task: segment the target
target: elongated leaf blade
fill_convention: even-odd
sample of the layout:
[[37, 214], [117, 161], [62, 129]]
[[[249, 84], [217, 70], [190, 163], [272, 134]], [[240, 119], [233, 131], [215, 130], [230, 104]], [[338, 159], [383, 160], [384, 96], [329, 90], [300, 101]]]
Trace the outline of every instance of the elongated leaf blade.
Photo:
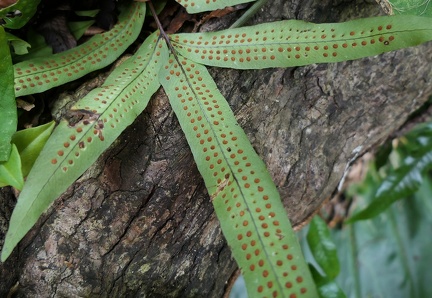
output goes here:
[[408, 197], [410, 195], [414, 194], [419, 188], [423, 180], [423, 176], [426, 170], [432, 168], [432, 152], [430, 151], [412, 160], [409, 164], [406, 164], [394, 171], [393, 173], [389, 174], [381, 184], [377, 191], [374, 199], [370, 205], [369, 205], [363, 210], [355, 214], [347, 220], [347, 223], [351, 223], [355, 221], [372, 218], [381, 213], [397, 200]]
[[13, 71], [12, 62], [4, 29], [0, 25], [0, 162], [8, 160], [11, 149], [11, 138], [17, 127], [17, 111], [13, 88]]
[[136, 54], [113, 71], [102, 87], [93, 90], [73, 107], [73, 113], [83, 118], [75, 123], [69, 123], [65, 120], [61, 121], [52, 134], [32, 169], [12, 215], [1, 256], [3, 262], [10, 254], [15, 246], [33, 225], [39, 217], [59, 195], [81, 175], [121, 133], [143, 111], [152, 95], [159, 88], [158, 73], [161, 64], [166, 61], [168, 56], [167, 48], [161, 43], [157, 43], [157, 35], [152, 35], [145, 42]]
[[176, 34], [171, 36], [172, 44], [180, 54], [198, 63], [213, 66], [243, 69], [257, 69], [273, 67], [285, 67], [300, 66], [313, 63], [324, 63], [346, 61], [379, 54], [398, 49], [418, 45], [432, 39], [432, 24], [431, 19], [414, 16], [384, 16], [331, 24], [314, 24], [298, 20], [282, 21], [235, 29], [225, 30], [217, 32], [186, 34]]
[[256, 0], [174, 0], [183, 6], [184, 7], [185, 7], [188, 13], [197, 13], [206, 11], [210, 11], [220, 9], [222, 9], [228, 6], [233, 6], [238, 4], [251, 2]]
[[332, 280], [336, 278], [339, 275], [340, 267], [336, 247], [332, 240], [329, 229], [326, 224], [319, 216], [315, 216], [312, 220], [309, 226], [309, 230], [307, 236], [307, 241], [313, 256], [316, 261], [329, 279]]
[[20, 96], [42, 92], [49, 89], [77, 79], [95, 70], [100, 69], [110, 64], [121, 55], [128, 46], [137, 38], [144, 20], [145, 14], [145, 3], [135, 2], [131, 2], [128, 7], [123, 7], [121, 14], [119, 16], [119, 21], [110, 31], [93, 36], [90, 40], [75, 48], [53, 55], [51, 59], [43, 58], [37, 58], [21, 62], [14, 65], [15, 79], [15, 95]]
[[179, 64], [172, 56], [160, 73], [160, 79], [187, 139], [200, 172], [203, 177], [225, 236], [245, 279], [250, 297], [288, 297], [293, 294], [299, 297], [316, 297], [316, 290], [296, 238], [289, 221], [277, 190], [264, 164], [254, 150], [245, 134], [238, 124], [229, 106], [204, 66], [192, 62], [179, 56]]

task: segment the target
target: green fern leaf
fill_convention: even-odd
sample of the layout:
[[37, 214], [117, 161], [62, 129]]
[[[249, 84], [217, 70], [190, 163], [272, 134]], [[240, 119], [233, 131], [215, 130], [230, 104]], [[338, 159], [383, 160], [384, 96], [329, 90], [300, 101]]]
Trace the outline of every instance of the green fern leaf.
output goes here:
[[11, 139], [16, 130], [18, 120], [13, 88], [13, 73], [12, 60], [10, 54], [5, 32], [1, 26], [0, 31], [0, 107], [1, 116], [0, 121], [0, 162], [8, 160], [11, 150]]
[[263, 162], [255, 152], [247, 137], [237, 122], [229, 106], [204, 66], [192, 62], [182, 57], [177, 62], [172, 56], [160, 72], [160, 79], [189, 144], [200, 172], [203, 177], [222, 228], [223, 233], [244, 276], [250, 297], [288, 297], [292, 295], [299, 297], [316, 297], [316, 291], [308, 268], [303, 258], [298, 242], [290, 224], [276, 188]]
[[256, 0], [174, 0], [180, 4], [184, 7], [185, 7], [188, 13], [196, 13], [213, 10], [222, 9], [228, 6], [231, 6], [239, 4], [251, 2]]
[[22, 174], [25, 178], [30, 171], [36, 159], [39, 155], [55, 126], [55, 122], [53, 121], [46, 124], [18, 131], [14, 134], [12, 138], [12, 142], [16, 145], [20, 155], [21, 159], [21, 164]]
[[19, 0], [13, 4], [0, 10], [0, 19], [6, 23], [3, 26], [10, 29], [18, 29], [24, 26], [31, 18], [36, 13], [38, 4], [40, 3], [40, 0]]
[[11, 148], [10, 156], [8, 160], [4, 162], [0, 162], [0, 188], [5, 186], [10, 185], [20, 190], [23, 188], [24, 183], [24, 179], [21, 170], [21, 162], [18, 150], [14, 143]]
[[137, 37], [140, 31], [145, 15], [145, 3], [133, 2], [127, 7], [123, 7], [122, 11], [119, 17], [119, 22], [109, 31], [102, 34], [95, 35], [91, 39], [79, 46], [64, 52], [52, 55], [51, 59], [43, 58], [37, 58], [21, 62], [14, 65], [15, 85], [15, 96], [20, 96], [42, 92], [49, 89], [77, 79], [93, 71], [104, 67], [110, 64], [121, 55], [124, 51]]
[[343, 23], [327, 24], [313, 24], [298, 20], [282, 21], [215, 32], [171, 35], [172, 44], [180, 54], [198, 63], [213, 66], [242, 69], [257, 69], [273, 67], [285, 67], [300, 66], [313, 63], [324, 63], [345, 61], [375, 55], [394, 50], [417, 45], [432, 39], [432, 24], [431, 19], [413, 16], [392, 16], [390, 17], [379, 17], [356, 20]]
[[136, 54], [113, 71], [102, 87], [93, 90], [76, 104], [72, 109], [75, 114], [82, 118], [74, 123], [62, 120], [51, 136], [32, 169], [12, 215], [1, 256], [3, 262], [10, 254], [15, 246], [34, 224], [38, 218], [60, 194], [66, 190], [115, 140], [126, 127], [143, 111], [152, 95], [159, 88], [158, 73], [161, 64], [167, 60], [168, 52], [163, 43], [158, 43], [157, 35], [153, 34], [144, 43]]

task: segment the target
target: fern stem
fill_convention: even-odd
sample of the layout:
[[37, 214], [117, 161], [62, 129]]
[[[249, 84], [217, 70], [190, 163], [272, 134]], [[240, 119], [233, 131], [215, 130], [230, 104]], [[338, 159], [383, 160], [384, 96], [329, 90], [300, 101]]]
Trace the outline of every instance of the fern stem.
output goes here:
[[262, 8], [267, 1], [268, 0], [258, 0], [234, 23], [229, 27], [230, 29], [235, 28], [241, 27], [242, 26], [254, 15]]
[[362, 298], [361, 291], [361, 284], [358, 265], [356, 267], [358, 260], [357, 262], [358, 254], [358, 246], [355, 228], [355, 224], [350, 224], [352, 225], [348, 225], [351, 248], [351, 260], [350, 265], [353, 276], [354, 282], [354, 297], [358, 298]]

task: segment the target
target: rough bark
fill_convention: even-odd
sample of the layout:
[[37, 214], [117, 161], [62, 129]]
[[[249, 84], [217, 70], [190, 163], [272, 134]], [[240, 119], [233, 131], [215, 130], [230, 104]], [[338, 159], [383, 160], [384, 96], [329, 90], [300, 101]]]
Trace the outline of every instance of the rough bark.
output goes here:
[[[18, 297], [221, 297], [226, 289], [228, 280], [237, 269], [224, 240], [202, 180], [197, 170], [185, 139], [164, 93], [160, 90], [145, 111], [100, 158], [53, 206], [26, 237], [5, 264], [0, 265], [1, 283], [0, 296], [4, 296], [12, 285], [19, 281]], [[211, 73], [229, 102], [259, 155], [264, 159], [279, 189], [293, 225], [298, 225], [311, 215], [337, 188], [348, 162], [384, 140], [402, 125], [410, 114], [421, 106], [432, 92], [431, 48], [427, 45], [369, 58], [342, 63], [257, 71], [241, 71], [211, 68]], [[317, 22], [330, 22], [380, 14], [379, 7], [374, 1], [348, 0], [270, 0], [253, 23], [294, 18]], [[4, 190], [1, 194], [3, 218], [10, 217], [11, 194]], [[232, 15], [212, 22], [211, 28], [226, 27]]]

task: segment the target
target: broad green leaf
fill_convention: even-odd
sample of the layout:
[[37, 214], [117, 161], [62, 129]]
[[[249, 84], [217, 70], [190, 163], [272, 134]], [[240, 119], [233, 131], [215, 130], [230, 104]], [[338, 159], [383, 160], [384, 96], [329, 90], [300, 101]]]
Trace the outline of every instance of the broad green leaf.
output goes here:
[[237, 122], [229, 106], [204, 66], [192, 62], [182, 57], [175, 59], [172, 55], [160, 72], [160, 80], [186, 137], [200, 172], [203, 177], [225, 237], [242, 272], [250, 297], [288, 297], [293, 294], [299, 297], [316, 297], [316, 291], [308, 268], [304, 260], [295, 234], [292, 229], [278, 192], [264, 164], [254, 150], [247, 137]]
[[329, 280], [336, 278], [339, 273], [340, 267], [336, 247], [332, 240], [329, 230], [326, 223], [318, 216], [314, 216], [309, 226], [309, 230], [307, 236], [307, 241], [313, 256]]
[[222, 9], [228, 6], [233, 6], [239, 4], [251, 2], [256, 0], [174, 0], [180, 4], [184, 7], [185, 7], [188, 13], [197, 13], [201, 12], [214, 10], [218, 9]]
[[30, 44], [20, 38], [19, 38], [8, 32], [6, 32], [6, 37], [8, 41], [11, 45], [13, 49], [13, 52], [18, 55], [23, 55], [28, 53], [28, 49], [30, 46]]
[[[432, 196], [431, 179], [425, 175], [425, 182], [421, 186], [418, 192], [411, 198], [399, 201], [384, 212], [384, 216], [375, 217], [369, 220], [356, 222], [351, 225], [346, 226], [341, 230], [332, 230], [332, 236], [337, 246], [341, 267], [341, 272], [337, 278], [338, 283], [348, 297], [368, 297], [417, 298], [432, 297], [432, 289], [430, 265], [432, 261], [430, 234], [432, 230], [432, 219], [430, 215], [432, 211], [431, 200]], [[373, 199], [373, 194], [367, 197], [362, 195], [360, 199], [369, 202]]]
[[416, 191], [424, 180], [422, 176], [426, 170], [432, 168], [432, 152], [429, 152], [418, 159], [414, 160], [398, 169], [385, 178], [381, 185], [378, 189], [373, 202], [365, 209], [353, 215], [346, 223], [351, 223], [358, 220], [362, 220], [371, 218], [381, 213], [393, 203], [398, 200], [408, 196]]
[[345, 298], [346, 296], [333, 279], [326, 276], [322, 276], [313, 266], [310, 266], [311, 271], [314, 281], [315, 281], [318, 292], [320, 298]]
[[13, 87], [13, 71], [12, 62], [4, 29], [0, 25], [0, 162], [8, 160], [11, 149], [10, 141], [13, 134], [16, 130], [17, 122], [17, 113]]
[[397, 200], [407, 197], [415, 193], [423, 182], [423, 177], [427, 170], [432, 169], [432, 123], [426, 123], [417, 127], [401, 139], [406, 141], [398, 150], [402, 155], [403, 164], [399, 168], [390, 171], [386, 178], [382, 181], [376, 192], [374, 201], [363, 210], [353, 215], [347, 222], [350, 223], [359, 220], [371, 218], [381, 213]]
[[31, 60], [27, 60], [14, 65], [15, 75], [15, 95], [20, 96], [42, 92], [49, 89], [74, 80], [90, 72], [107, 66], [120, 56], [124, 51], [137, 37], [141, 29], [145, 14], [145, 3], [135, 2], [131, 2], [128, 7], [123, 7], [122, 11], [119, 16], [119, 21], [110, 31], [93, 36], [90, 40], [77, 47], [51, 56], [50, 59], [44, 58], [36, 58]]
[[257, 69], [273, 67], [285, 67], [300, 66], [313, 63], [324, 63], [345, 61], [375, 55], [394, 50], [421, 44], [432, 39], [432, 24], [431, 19], [413, 16], [384, 16], [331, 24], [315, 24], [297, 20], [282, 21], [215, 32], [171, 35], [172, 44], [180, 54], [198, 63], [213, 66], [242, 69]]
[[17, 132], [12, 136], [12, 141], [16, 146], [19, 152], [21, 159], [21, 164], [22, 174], [24, 177], [27, 176], [36, 159], [39, 155], [41, 151], [49, 137], [55, 125], [55, 121], [53, 121], [46, 124], [32, 128], [25, 129]]
[[34, 59], [42, 57], [45, 59], [49, 60], [48, 56], [52, 56], [52, 47], [47, 44], [43, 36], [34, 30], [31, 27], [28, 31], [26, 40], [30, 44], [30, 48], [28, 49], [28, 53], [24, 55], [14, 55], [12, 60], [16, 63], [24, 61]]
[[21, 163], [19, 154], [16, 147], [13, 143], [10, 154], [10, 158], [4, 162], [0, 162], [0, 188], [5, 186], [10, 185], [20, 190], [22, 189], [24, 183], [24, 179], [21, 170]]
[[37, 10], [37, 7], [41, 0], [18, 0], [16, 3], [0, 10], [0, 20], [3, 20], [5, 22], [4, 27], [12, 29], [18, 29], [24, 26], [33, 16]]
[[16, 245], [33, 225], [39, 217], [59, 195], [67, 189], [116, 139], [125, 128], [132, 123], [139, 114], [143, 111], [152, 95], [160, 86], [157, 75], [162, 63], [166, 62], [168, 55], [167, 49], [162, 43], [158, 42], [157, 35], [154, 34], [147, 39], [134, 56], [126, 61], [114, 70], [101, 87], [93, 90], [73, 107], [71, 113], [76, 118], [61, 121], [49, 139], [28, 176], [27, 181], [12, 215], [1, 257], [2, 262], [8, 257]]

